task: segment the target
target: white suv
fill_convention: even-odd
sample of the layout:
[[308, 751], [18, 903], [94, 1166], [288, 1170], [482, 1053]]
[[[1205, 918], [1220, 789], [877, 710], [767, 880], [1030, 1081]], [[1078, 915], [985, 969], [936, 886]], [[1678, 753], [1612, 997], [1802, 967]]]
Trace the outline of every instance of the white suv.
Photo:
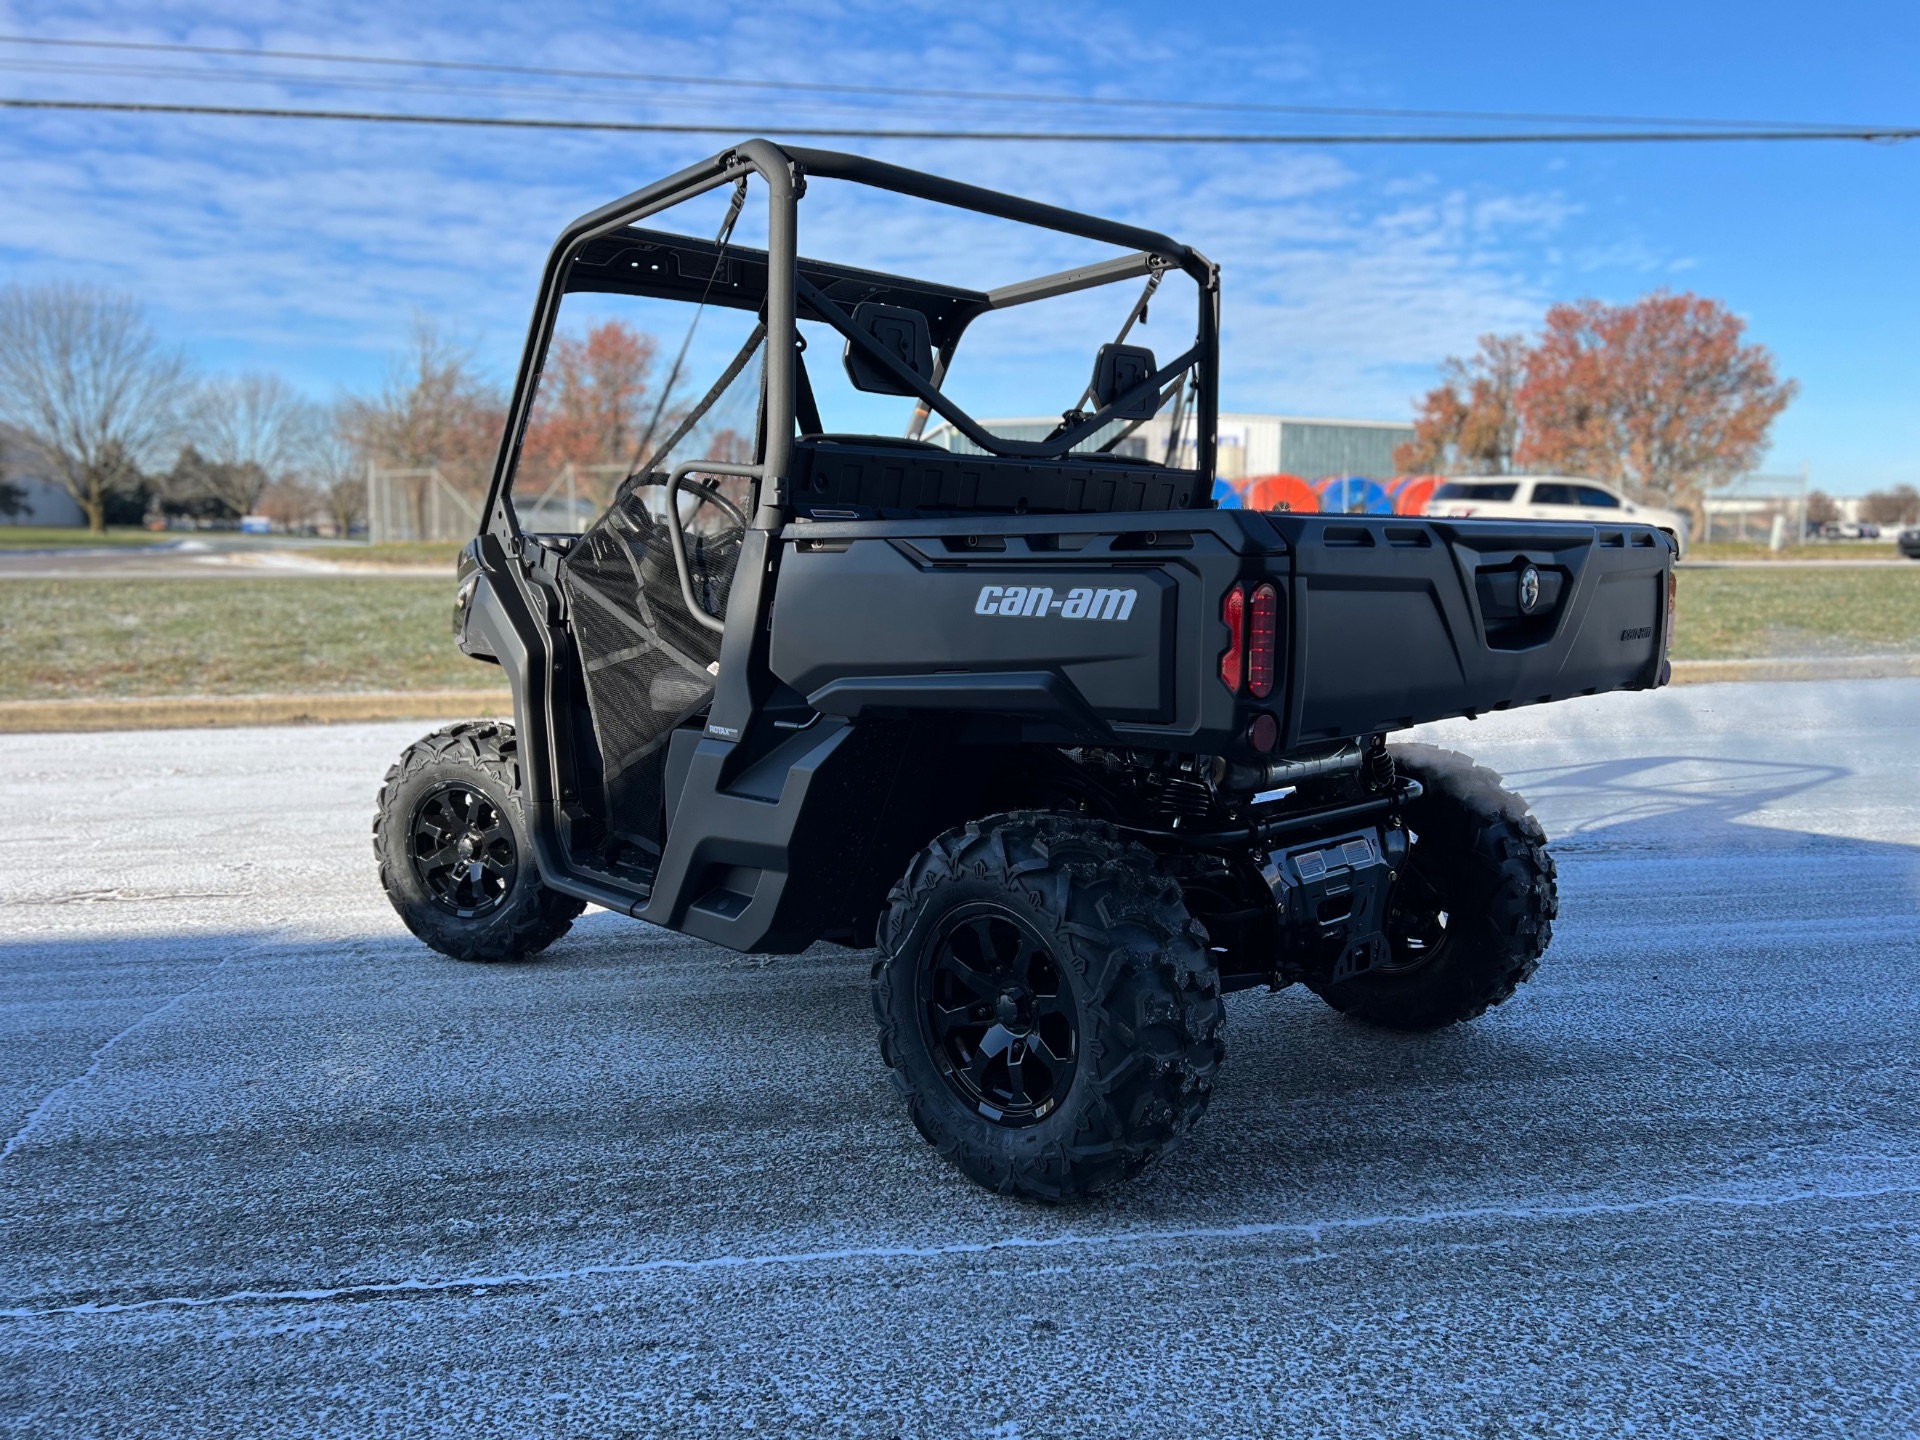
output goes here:
[[1579, 476], [1506, 476], [1451, 478], [1436, 487], [1424, 510], [1431, 517], [1585, 521], [1597, 523], [1626, 520], [1655, 526], [1672, 536], [1682, 556], [1686, 548], [1689, 520], [1683, 512], [1637, 504], [1599, 483]]

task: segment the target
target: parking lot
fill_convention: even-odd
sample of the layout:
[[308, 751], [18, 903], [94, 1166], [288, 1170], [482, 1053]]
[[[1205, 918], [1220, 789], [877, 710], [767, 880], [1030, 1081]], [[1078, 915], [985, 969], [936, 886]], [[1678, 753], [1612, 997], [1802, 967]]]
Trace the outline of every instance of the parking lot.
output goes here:
[[1299, 991], [1232, 997], [1224, 1078], [1198, 1136], [1130, 1188], [1078, 1209], [1043, 1209], [974, 1191], [915, 1135], [883, 1077], [865, 991], [870, 955], [820, 947], [799, 958], [744, 957], [595, 911], [536, 963], [480, 968], [438, 958], [404, 935], [376, 887], [367, 833], [378, 777], [419, 724], [8, 737], [0, 765], [0, 1133], [0, 1430], [24, 1435], [799, 1434], [979, 1436], [1410, 1435], [1910, 1435], [1920, 1422], [1920, 680], [1890, 680], [1629, 693], [1434, 728], [1532, 797], [1561, 858], [1562, 921], [1537, 981], [1481, 1022], [1424, 1038], [1368, 1032]]

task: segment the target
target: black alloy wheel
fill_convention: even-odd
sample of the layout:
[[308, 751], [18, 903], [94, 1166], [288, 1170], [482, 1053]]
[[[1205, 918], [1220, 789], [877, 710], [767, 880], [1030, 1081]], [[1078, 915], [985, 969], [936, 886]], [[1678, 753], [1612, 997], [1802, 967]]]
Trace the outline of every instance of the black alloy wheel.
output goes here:
[[1420, 782], [1423, 793], [1406, 807], [1405, 820], [1413, 841], [1394, 884], [1386, 926], [1391, 954], [1387, 962], [1337, 980], [1330, 974], [1307, 975], [1305, 984], [1335, 1008], [1366, 1022], [1398, 1030], [1426, 1030], [1474, 1018], [1511, 997], [1534, 973], [1550, 939], [1558, 908], [1555, 866], [1543, 830], [1522, 799], [1504, 789], [1499, 776], [1459, 754], [1424, 744], [1393, 746], [1395, 768]]
[[424, 794], [415, 805], [408, 829], [408, 851], [416, 877], [437, 906], [463, 919], [479, 918], [498, 908], [513, 889], [519, 871], [512, 830], [500, 809], [480, 790], [460, 782], [449, 782]]
[[1186, 909], [1178, 882], [1160, 872], [1158, 858], [1112, 825], [1077, 815], [1011, 811], [946, 832], [916, 856], [888, 897], [871, 984], [882, 1057], [920, 1135], [971, 1179], [995, 1192], [1057, 1202], [1090, 1195], [1135, 1175], [1188, 1134], [1206, 1108], [1224, 1052], [1220, 985], [1204, 931]]
[[977, 903], [951, 911], [933, 942], [922, 1014], [928, 1047], [948, 1085], [965, 1104], [999, 1126], [1020, 1127], [1041, 1121], [1057, 1107], [1073, 1082], [1079, 1051], [1078, 1011], [1073, 996], [1044, 940], [1016, 912], [994, 903]]
[[447, 726], [410, 745], [386, 775], [377, 803], [372, 835], [382, 885], [406, 927], [438, 952], [466, 962], [516, 961], [540, 952], [564, 935], [583, 908], [583, 901], [545, 886], [526, 838], [529, 832], [519, 793], [520, 773], [518, 741], [511, 725], [493, 721], [466, 721]]

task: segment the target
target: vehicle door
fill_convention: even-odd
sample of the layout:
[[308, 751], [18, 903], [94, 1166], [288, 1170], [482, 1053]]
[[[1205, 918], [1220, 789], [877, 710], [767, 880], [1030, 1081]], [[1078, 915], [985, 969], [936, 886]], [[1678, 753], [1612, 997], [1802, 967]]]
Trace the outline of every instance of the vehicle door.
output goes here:
[[1625, 518], [1621, 499], [1607, 489], [1593, 485], [1579, 485], [1574, 487], [1578, 511], [1578, 518], [1594, 523], [1618, 522]]
[[1516, 502], [1518, 483], [1513, 481], [1471, 481], [1449, 480], [1437, 487], [1425, 508], [1425, 513], [1431, 516], [1467, 518], [1478, 515], [1484, 518], [1509, 518], [1526, 513]]
[[1524, 514], [1530, 519], [1567, 521], [1580, 518], [1577, 488], [1573, 483], [1558, 481], [1534, 481]]

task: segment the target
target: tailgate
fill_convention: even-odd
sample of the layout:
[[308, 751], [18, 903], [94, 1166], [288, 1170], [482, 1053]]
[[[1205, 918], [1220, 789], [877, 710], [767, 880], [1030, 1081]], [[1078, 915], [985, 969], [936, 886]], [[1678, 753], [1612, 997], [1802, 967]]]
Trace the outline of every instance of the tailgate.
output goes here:
[[1663, 682], [1671, 553], [1666, 539], [1649, 527], [1527, 522], [1305, 516], [1279, 521], [1293, 548], [1292, 677], [1288, 734], [1293, 745], [1618, 689], [1649, 688]]

